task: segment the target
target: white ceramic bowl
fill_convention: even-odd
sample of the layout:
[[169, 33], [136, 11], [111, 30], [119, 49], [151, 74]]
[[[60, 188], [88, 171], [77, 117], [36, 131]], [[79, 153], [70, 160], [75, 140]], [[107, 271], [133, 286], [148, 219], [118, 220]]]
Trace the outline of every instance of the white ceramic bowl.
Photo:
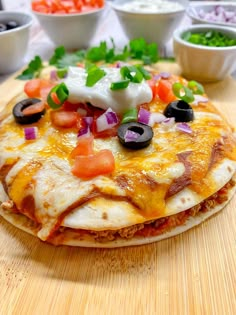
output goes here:
[[5, 23], [12, 20], [16, 21], [20, 26], [11, 30], [8, 30], [0, 33], [0, 74], [5, 74], [13, 72], [19, 69], [23, 65], [25, 56], [27, 51], [28, 44], [30, 32], [30, 27], [32, 23], [32, 17], [28, 14], [17, 12], [4, 11], [0, 11], [0, 23]]
[[160, 13], [162, 12], [146, 12], [144, 10], [137, 12], [130, 10], [124, 9], [123, 5], [132, 1], [124, 0], [115, 0], [110, 3], [111, 6], [116, 13], [122, 28], [127, 37], [131, 39], [143, 37], [147, 42], [156, 42], [162, 48], [171, 37], [173, 32], [179, 25], [181, 21], [184, 16], [186, 8], [188, 4], [188, 0], [178, 0], [180, 1], [171, 0], [169, 1], [181, 4], [182, 8], [177, 11]]
[[230, 1], [221, 1], [217, 2], [213, 1], [201, 2], [197, 1], [190, 4], [186, 11], [187, 15], [192, 19], [193, 24], [203, 24], [201, 23], [209, 24], [213, 24], [225, 26], [236, 27], [236, 4], [234, 0]]
[[52, 41], [57, 46], [63, 45], [67, 50], [72, 50], [84, 48], [88, 48], [89, 44], [94, 36], [105, 7], [97, 9], [83, 13], [67, 14], [46, 14], [33, 11], [39, 22], [46, 33]]
[[200, 25], [196, 24], [195, 25], [189, 26], [183, 29], [176, 30], [173, 35], [173, 48], [176, 59], [182, 70], [182, 74], [187, 78], [197, 80], [201, 82], [209, 82], [221, 80], [232, 73], [236, 68], [236, 46], [220, 47], [213, 47], [193, 44], [188, 42], [182, 38], [183, 34], [189, 31], [195, 33], [203, 32], [211, 30], [215, 30], [236, 39], [236, 29], [227, 27], [205, 24]]

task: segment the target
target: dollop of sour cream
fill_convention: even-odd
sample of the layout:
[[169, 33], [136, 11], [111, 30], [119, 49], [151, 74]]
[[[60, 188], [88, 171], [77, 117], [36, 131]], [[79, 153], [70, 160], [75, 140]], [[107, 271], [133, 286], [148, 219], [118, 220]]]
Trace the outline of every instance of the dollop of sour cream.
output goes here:
[[114, 91], [110, 89], [111, 83], [114, 82], [121, 81], [122, 79], [119, 68], [103, 68], [106, 73], [106, 75], [101, 79], [92, 87], [87, 87], [86, 82], [87, 74], [84, 68], [76, 67], [70, 67], [69, 69], [67, 78], [64, 81], [69, 91], [68, 101], [72, 103], [76, 103], [80, 102], [84, 103], [88, 102], [97, 107], [101, 108], [105, 110], [110, 108], [117, 113], [122, 113], [128, 109], [137, 107], [139, 105], [151, 101], [153, 96], [152, 91], [147, 82], [144, 80], [140, 83], [134, 83], [130, 82], [127, 88], [119, 90]]
[[181, 10], [185, 9], [184, 8], [178, 1], [174, 1], [162, 0], [133, 0], [119, 5], [119, 9], [120, 8], [125, 11], [141, 13], [160, 13], [175, 12]]

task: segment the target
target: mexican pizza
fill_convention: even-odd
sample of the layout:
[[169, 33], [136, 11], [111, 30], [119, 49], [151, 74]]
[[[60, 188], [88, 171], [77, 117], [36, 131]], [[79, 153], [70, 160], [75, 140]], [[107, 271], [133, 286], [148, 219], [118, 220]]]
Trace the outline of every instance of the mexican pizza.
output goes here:
[[120, 64], [100, 66], [95, 65], [72, 67], [61, 78], [51, 69], [44, 73], [41, 78], [29, 80], [25, 85], [24, 90], [7, 104], [0, 116], [0, 215], [12, 224], [44, 241], [57, 245], [66, 245], [92, 247], [116, 247], [145, 244], [176, 235], [193, 227], [222, 209], [231, 198], [235, 190], [236, 150], [236, 141], [233, 129], [215, 108], [200, 84], [169, 73], [160, 73], [153, 67], [144, 68], [140, 65]]

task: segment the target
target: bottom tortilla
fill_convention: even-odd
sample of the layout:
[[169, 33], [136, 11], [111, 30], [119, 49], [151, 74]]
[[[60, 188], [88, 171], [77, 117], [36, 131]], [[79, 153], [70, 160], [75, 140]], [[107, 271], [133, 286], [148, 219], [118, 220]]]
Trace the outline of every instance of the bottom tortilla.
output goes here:
[[[233, 186], [228, 192], [228, 199], [223, 203], [216, 206], [212, 209], [206, 212], [199, 212], [196, 216], [188, 218], [185, 224], [176, 227], [169, 231], [165, 232], [161, 235], [146, 237], [136, 236], [130, 239], [126, 239], [120, 238], [102, 243], [95, 241], [93, 237], [88, 235], [82, 236], [75, 232], [71, 231], [64, 231], [62, 239], [60, 236], [55, 238], [51, 243], [55, 245], [65, 245], [82, 247], [105, 248], [114, 248], [121, 247], [134, 246], [148, 244], [163, 240], [177, 235], [182, 233], [200, 224], [204, 221], [218, 212], [223, 209], [233, 196], [236, 190], [236, 186]], [[32, 235], [37, 236], [38, 228], [34, 222], [21, 214], [15, 214], [8, 210], [4, 209], [0, 206], [0, 215], [7, 221], [16, 227]]]

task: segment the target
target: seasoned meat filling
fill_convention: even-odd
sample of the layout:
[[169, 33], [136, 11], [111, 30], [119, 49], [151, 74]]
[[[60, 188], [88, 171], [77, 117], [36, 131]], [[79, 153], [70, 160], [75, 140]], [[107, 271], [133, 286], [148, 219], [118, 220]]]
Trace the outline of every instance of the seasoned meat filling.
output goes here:
[[[176, 227], [185, 224], [188, 218], [193, 217], [197, 215], [202, 212], [203, 213], [207, 212], [213, 209], [216, 205], [224, 203], [228, 198], [228, 192], [236, 183], [232, 178], [227, 184], [216, 193], [211, 196], [199, 204], [191, 208], [177, 214], [163, 218], [160, 218], [156, 220], [151, 220], [147, 222], [116, 230], [90, 231], [92, 230], [78, 230], [76, 231], [82, 235], [88, 234], [94, 237], [94, 240], [100, 242], [108, 242], [117, 239], [121, 238], [126, 239], [130, 239], [136, 236], [140, 236], [147, 237], [160, 235], [171, 230]], [[64, 230], [70, 230], [70, 228], [60, 228], [60, 233]]]

